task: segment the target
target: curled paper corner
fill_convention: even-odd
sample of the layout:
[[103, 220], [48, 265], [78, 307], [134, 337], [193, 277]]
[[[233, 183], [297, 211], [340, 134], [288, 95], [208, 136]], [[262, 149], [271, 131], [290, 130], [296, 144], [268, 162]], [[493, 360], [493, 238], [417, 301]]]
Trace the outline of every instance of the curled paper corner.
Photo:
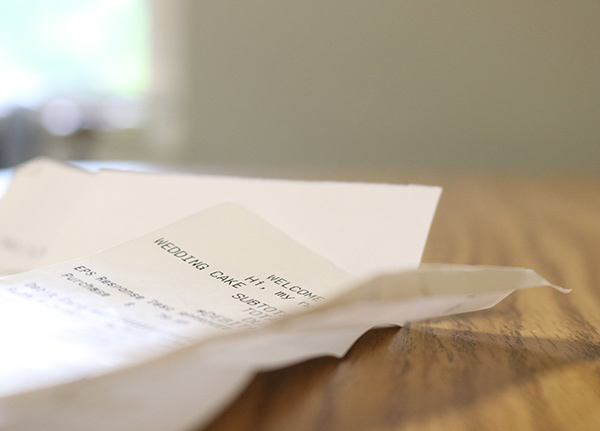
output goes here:
[[[524, 270], [532, 274], [532, 277], [536, 277], [542, 281], [544, 282], [539, 286], [548, 286], [553, 288], [564, 294], [570, 293], [573, 289], [569, 288], [565, 288], [561, 286], [551, 283], [544, 279], [535, 272], [535, 270], [531, 269], [526, 269]], [[537, 287], [535, 286], [530, 286], [533, 287]]]
[[493, 307], [515, 291], [535, 287], [551, 287], [567, 294], [569, 290], [550, 283], [532, 270], [514, 267], [443, 264], [426, 264], [414, 269], [392, 272], [364, 279], [356, 282], [342, 293], [323, 304], [301, 313], [287, 316], [263, 329], [312, 331], [314, 332], [357, 328], [357, 334], [370, 328], [395, 324], [402, 326], [406, 323], [488, 309]]
[[550, 286], [559, 291], [565, 294], [569, 293], [574, 289], [566, 288], [562, 287], [554, 284], [549, 284]]
[[[505, 290], [512, 285], [512, 290], [517, 290], [535, 287], [551, 287], [563, 293], [570, 293], [572, 289], [565, 288], [555, 284], [551, 283], [537, 273], [534, 269], [509, 266], [481, 265], [445, 264], [422, 264], [415, 270], [427, 274], [438, 274], [442, 277], [448, 277], [448, 281], [452, 283], [460, 280], [469, 284], [465, 289], [475, 288], [478, 292], [497, 290]], [[471, 283], [481, 283], [477, 288]], [[450, 276], [456, 274], [456, 278]]]
[[533, 287], [551, 287], [563, 293], [567, 293], [572, 290], [551, 283], [539, 275], [534, 270], [517, 267], [481, 265], [441, 264], [422, 264], [418, 268], [389, 272], [364, 279], [356, 284], [354, 288], [341, 295], [336, 299], [345, 302], [357, 300], [393, 300], [445, 295], [463, 295], [513, 291]]

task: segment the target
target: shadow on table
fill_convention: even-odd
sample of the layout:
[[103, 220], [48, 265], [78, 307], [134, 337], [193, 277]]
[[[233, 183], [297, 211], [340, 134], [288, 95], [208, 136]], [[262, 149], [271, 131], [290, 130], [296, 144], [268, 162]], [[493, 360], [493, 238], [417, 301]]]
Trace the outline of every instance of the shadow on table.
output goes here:
[[[541, 398], [539, 381], [544, 375], [567, 366], [584, 365], [600, 358], [600, 344], [587, 334], [572, 334], [569, 340], [561, 340], [524, 336], [517, 330], [502, 330], [498, 333], [474, 332], [468, 324], [459, 322], [456, 327], [448, 330], [420, 325], [417, 329], [395, 327], [374, 329], [363, 335], [343, 358], [321, 357], [279, 370], [258, 374], [246, 389], [206, 430], [322, 430], [389, 429], [417, 421], [435, 418], [451, 411], [464, 411], [504, 391], [515, 389], [524, 397]], [[534, 415], [546, 415], [551, 407], [540, 404]], [[473, 427], [485, 426], [474, 419]], [[567, 398], [569, 393], [557, 395]]]

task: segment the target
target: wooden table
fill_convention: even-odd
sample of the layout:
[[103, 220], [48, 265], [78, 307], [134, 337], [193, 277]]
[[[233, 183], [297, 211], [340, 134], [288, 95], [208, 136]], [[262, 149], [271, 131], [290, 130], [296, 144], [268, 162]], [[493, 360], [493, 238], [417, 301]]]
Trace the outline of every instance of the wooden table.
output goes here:
[[600, 178], [557, 178], [458, 176], [405, 176], [381, 174], [370, 179], [388, 181], [411, 181], [442, 185], [445, 189], [425, 253], [424, 262], [507, 265], [532, 268], [552, 282], [574, 290], [567, 296], [548, 288], [538, 288], [516, 293], [491, 310], [413, 324], [400, 328], [374, 329], [365, 334], [342, 359], [322, 357], [280, 370], [259, 374], [246, 389], [206, 430], [562, 430], [599, 430], [600, 423]]

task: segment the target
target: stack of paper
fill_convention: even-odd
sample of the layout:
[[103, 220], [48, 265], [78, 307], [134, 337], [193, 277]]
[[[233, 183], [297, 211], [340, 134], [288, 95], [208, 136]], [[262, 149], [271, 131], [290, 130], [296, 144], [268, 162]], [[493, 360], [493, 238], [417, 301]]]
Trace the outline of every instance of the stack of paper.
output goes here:
[[394, 324], [486, 308], [497, 303], [514, 289], [549, 284], [534, 273], [522, 269], [418, 265], [441, 190], [437, 187], [295, 181], [104, 171], [94, 174], [50, 160], [35, 160], [19, 168], [0, 206], [0, 288], [0, 315], [3, 352], [0, 356], [0, 425], [1, 429], [122, 430], [183, 430], [203, 423], [240, 389], [256, 370], [282, 366], [317, 355], [340, 355], [365, 331], [374, 326]]

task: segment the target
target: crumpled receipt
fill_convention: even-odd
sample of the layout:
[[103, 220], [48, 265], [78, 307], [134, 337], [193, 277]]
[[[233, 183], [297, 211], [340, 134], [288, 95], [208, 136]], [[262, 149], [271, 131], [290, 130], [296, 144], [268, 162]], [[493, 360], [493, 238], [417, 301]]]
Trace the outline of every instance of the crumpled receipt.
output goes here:
[[[403, 211], [388, 198], [397, 190], [391, 185], [381, 189], [348, 187], [338, 194], [335, 185], [328, 184], [330, 201], [311, 201], [311, 193], [319, 184], [300, 186], [288, 183], [257, 182], [231, 199], [244, 180], [208, 179], [208, 183], [223, 193], [201, 204], [181, 209], [167, 186], [160, 201], [151, 193], [144, 198], [151, 204], [127, 202], [126, 194], [148, 182], [160, 186], [160, 176], [143, 176], [113, 172], [97, 183], [95, 191], [86, 173], [86, 200], [69, 204], [68, 215], [80, 214], [61, 224], [55, 216], [52, 235], [45, 233], [44, 258], [59, 262], [0, 278], [0, 331], [4, 347], [0, 360], [0, 425], [1, 429], [122, 430], [184, 430], [205, 423], [248, 382], [253, 373], [321, 355], [342, 355], [359, 336], [370, 328], [484, 309], [494, 305], [515, 290], [536, 286], [553, 286], [532, 271], [516, 268], [433, 265], [417, 266], [410, 262], [420, 258], [439, 191], [425, 188], [411, 189], [401, 200], [415, 205]], [[354, 211], [358, 224], [351, 230], [330, 225], [339, 216], [353, 217], [350, 197], [356, 198], [369, 194], [367, 201], [380, 215], [389, 205], [417, 224], [411, 233], [367, 220], [373, 209]], [[409, 238], [419, 231], [415, 243], [405, 244], [404, 262], [394, 269], [389, 258], [373, 259], [373, 244], [378, 244], [388, 236]], [[154, 205], [156, 212], [137, 224], [162, 223], [170, 213], [171, 222], [140, 235], [129, 213], [149, 209]], [[37, 178], [58, 171], [53, 161], [33, 161]], [[112, 208], [112, 224], [120, 220], [136, 234], [119, 227], [112, 233], [103, 208]], [[175, 188], [198, 183], [199, 178], [171, 178]], [[32, 208], [25, 193], [21, 194], [11, 194], [23, 208]], [[366, 249], [347, 250], [357, 237]], [[103, 248], [106, 235], [113, 237], [112, 247]], [[57, 257], [80, 253], [78, 257], [63, 261]], [[326, 214], [327, 223], [319, 224], [318, 213]], [[122, 187], [109, 194], [117, 178]], [[332, 257], [313, 251], [333, 250]], [[315, 220], [317, 235], [311, 230], [311, 216]], [[350, 239], [353, 230], [368, 229]], [[285, 203], [286, 188], [294, 198]], [[343, 250], [336, 250], [335, 242], [343, 241]], [[58, 169], [77, 175], [67, 166]], [[376, 253], [386, 253], [397, 243]], [[31, 190], [31, 178], [23, 177]], [[78, 248], [95, 251], [87, 255]]]

